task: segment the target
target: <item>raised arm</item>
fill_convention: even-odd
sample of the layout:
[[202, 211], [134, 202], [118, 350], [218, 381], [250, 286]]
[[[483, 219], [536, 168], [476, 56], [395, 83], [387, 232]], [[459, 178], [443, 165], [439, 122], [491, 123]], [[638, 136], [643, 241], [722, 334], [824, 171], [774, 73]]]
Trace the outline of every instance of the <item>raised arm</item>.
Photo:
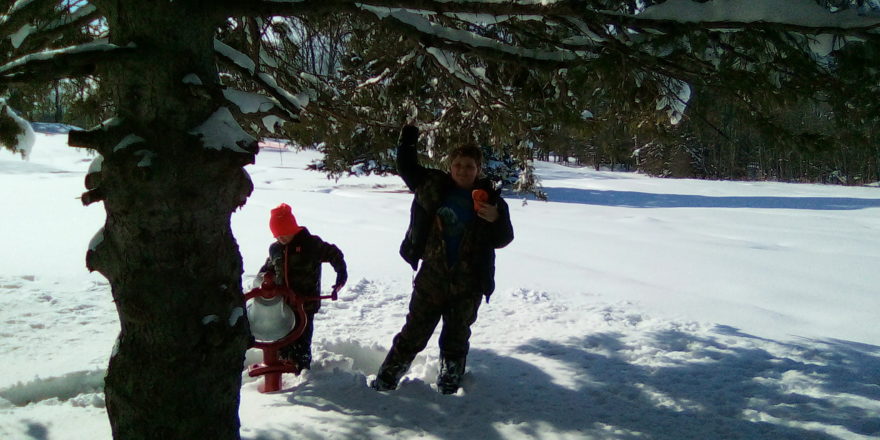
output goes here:
[[416, 188], [422, 184], [426, 177], [427, 173], [427, 169], [423, 167], [418, 163], [417, 146], [419, 131], [415, 126], [407, 125], [401, 130], [397, 152], [397, 166], [398, 172], [410, 190], [415, 191]]

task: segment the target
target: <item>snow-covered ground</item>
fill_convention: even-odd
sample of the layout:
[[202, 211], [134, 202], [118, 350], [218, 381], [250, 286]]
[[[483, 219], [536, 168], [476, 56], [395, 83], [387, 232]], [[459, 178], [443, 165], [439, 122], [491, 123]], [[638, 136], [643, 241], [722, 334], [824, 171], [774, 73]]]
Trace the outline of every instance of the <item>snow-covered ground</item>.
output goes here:
[[[366, 177], [331, 180], [302, 168], [317, 155], [266, 150], [249, 169], [256, 188], [247, 205], [232, 217], [248, 280], [260, 267], [272, 238], [267, 227], [269, 210], [283, 201], [291, 205], [300, 223], [344, 251], [349, 265], [349, 283], [338, 302], [325, 304], [316, 321], [313, 369], [300, 376], [285, 376], [283, 393], [259, 394], [256, 380], [245, 376], [240, 414], [244, 439], [522, 439], [775, 439], [880, 439], [880, 269], [880, 188], [656, 179], [633, 174], [598, 172], [543, 163], [536, 165], [551, 202], [508, 196], [517, 239], [498, 253], [497, 290], [475, 325], [468, 374], [458, 395], [442, 396], [432, 387], [438, 368], [436, 338], [417, 359], [398, 391], [380, 394], [366, 387], [404, 319], [413, 274], [396, 253], [406, 225], [411, 197], [397, 177]], [[66, 147], [64, 134], [39, 134], [28, 163], [8, 152], [0, 152], [0, 187], [5, 189], [0, 216], [0, 337], [0, 439], [110, 439], [101, 387], [118, 324], [107, 281], [83, 268], [87, 243], [103, 222], [103, 206], [81, 207], [82, 179], [91, 159], [87, 152]], [[251, 351], [248, 362], [259, 361], [259, 352]]]

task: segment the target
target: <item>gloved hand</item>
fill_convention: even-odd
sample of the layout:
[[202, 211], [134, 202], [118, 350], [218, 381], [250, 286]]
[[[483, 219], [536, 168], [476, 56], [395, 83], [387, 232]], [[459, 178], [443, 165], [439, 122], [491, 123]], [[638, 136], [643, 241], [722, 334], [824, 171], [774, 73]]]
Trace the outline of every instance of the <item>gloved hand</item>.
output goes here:
[[418, 140], [419, 132], [418, 128], [414, 126], [410, 125], [405, 125], [402, 129], [400, 133], [399, 140], [400, 144], [408, 146], [416, 144]]
[[271, 272], [267, 272], [262, 275], [262, 280], [260, 288], [266, 290], [274, 288], [275, 284], [275, 274]]
[[348, 279], [344, 276], [338, 276], [333, 286], [334, 289], [340, 289], [346, 284], [347, 280]]
[[347, 280], [347, 274], [338, 274], [336, 281], [332, 288], [331, 297], [333, 301], [337, 300], [338, 296], [338, 292], [343, 288]]

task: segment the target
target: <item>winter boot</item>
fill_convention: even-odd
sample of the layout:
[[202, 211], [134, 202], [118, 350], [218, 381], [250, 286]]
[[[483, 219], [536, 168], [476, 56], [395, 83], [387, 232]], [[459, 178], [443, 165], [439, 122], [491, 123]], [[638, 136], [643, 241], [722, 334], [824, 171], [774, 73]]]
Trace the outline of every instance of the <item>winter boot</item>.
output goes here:
[[462, 377], [465, 371], [465, 358], [452, 359], [440, 358], [440, 372], [437, 379], [438, 390], [443, 394], [454, 394], [459, 389]]
[[300, 370], [310, 369], [312, 358], [310, 353], [306, 353], [295, 357], [294, 359], [298, 366]]
[[310, 369], [310, 365], [312, 360], [310, 349], [299, 344], [295, 344], [284, 347], [279, 350], [279, 358], [290, 361], [296, 364], [300, 370]]
[[388, 391], [396, 389], [399, 381], [407, 371], [409, 369], [410, 363], [393, 362], [386, 358], [380, 368], [376, 379], [370, 382], [370, 387], [378, 391]]

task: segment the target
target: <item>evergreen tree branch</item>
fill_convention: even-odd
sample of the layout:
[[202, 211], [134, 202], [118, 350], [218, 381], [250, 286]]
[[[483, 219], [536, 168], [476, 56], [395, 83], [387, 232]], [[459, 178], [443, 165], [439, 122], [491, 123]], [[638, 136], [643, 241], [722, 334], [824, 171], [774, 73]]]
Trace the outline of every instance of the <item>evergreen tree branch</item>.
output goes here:
[[0, 66], [0, 84], [26, 84], [66, 77], [89, 75], [93, 73], [97, 64], [117, 62], [121, 61], [122, 57], [132, 54], [135, 50], [134, 46], [121, 47], [101, 41], [26, 55]]
[[[856, 25], [824, 24], [819, 19], [814, 26], [788, 22], [783, 19], [776, 21], [741, 22], [732, 20], [698, 21], [686, 21], [662, 18], [644, 18], [640, 16], [602, 9], [603, 5], [583, 0], [563, 0], [548, 5], [515, 3], [445, 2], [430, 0], [369, 0], [354, 2], [350, 0], [331, 0], [323, 2], [306, 0], [299, 2], [275, 2], [262, 1], [240, 2], [242, 6], [253, 8], [252, 13], [305, 16], [323, 14], [327, 10], [348, 12], [371, 20], [378, 20], [396, 31], [418, 39], [427, 45], [461, 53], [470, 53], [486, 58], [515, 63], [524, 63], [531, 67], [556, 68], [586, 64], [604, 50], [599, 44], [585, 43], [574, 44], [565, 42], [553, 33], [565, 28], [567, 35], [599, 43], [616, 42], [621, 53], [633, 53], [631, 45], [636, 45], [649, 36], [658, 33], [674, 35], [699, 34], [720, 29], [764, 31], [774, 33], [792, 32], [806, 34], [833, 33], [877, 41], [880, 35], [871, 32], [880, 27], [880, 18], [871, 24]], [[476, 13], [494, 16], [503, 22], [516, 17], [539, 17], [542, 24], [534, 33], [524, 26], [510, 26], [508, 34], [529, 37], [530, 43], [505, 41], [475, 32], [473, 23], [444, 23], [442, 17]], [[693, 72], [680, 71], [678, 77], [699, 78], [705, 68], [712, 70], [708, 64], [690, 56], [692, 67], [702, 67]], [[664, 57], [655, 57], [640, 55], [647, 65], [670, 64], [659, 61]], [[601, 41], [595, 41], [598, 34]]]
[[102, 15], [97, 8], [91, 5], [87, 5], [82, 7], [72, 14], [67, 14], [54, 21], [31, 32], [23, 42], [15, 49], [15, 53], [31, 53], [50, 48], [52, 44], [65, 35], [76, 34], [83, 35], [80, 31], [81, 28], [102, 17]]
[[217, 55], [226, 62], [227, 65], [259, 87], [270, 96], [272, 96], [285, 112], [286, 120], [291, 121], [295, 121], [299, 119], [299, 113], [303, 110], [304, 104], [298, 101], [296, 97], [289, 92], [278, 85], [274, 77], [269, 73], [260, 71], [258, 62], [256, 62], [242, 52], [223, 43], [215, 40], [215, 46]]
[[5, 15], [0, 16], [0, 35], [5, 36], [10, 35], [14, 33], [37, 18], [45, 16], [53, 7], [57, 2], [57, 0], [33, 0], [29, 2], [21, 2], [9, 1]]
[[99, 125], [88, 130], [75, 130], [68, 133], [68, 143], [71, 147], [92, 149], [100, 153], [105, 155], [112, 152], [112, 148], [129, 132], [124, 127], [122, 119], [118, 118], [113, 118], [103, 122]]
[[[424, 46], [436, 47], [459, 53], [468, 53], [487, 59], [523, 65], [535, 68], [555, 69], [583, 63], [582, 59], [576, 56], [573, 51], [563, 49], [551, 50], [536, 50], [524, 49], [509, 45], [499, 44], [493, 44], [494, 40], [475, 44], [475, 40], [458, 40], [424, 31], [415, 26], [393, 18], [382, 20], [386, 25], [399, 32], [418, 39]], [[455, 28], [446, 28], [452, 32]]]
[[396, 10], [407, 10], [435, 14], [486, 14], [498, 17], [525, 16], [539, 16], [556, 21], [574, 18], [626, 28], [639, 28], [666, 31], [673, 29], [771, 29], [810, 34], [835, 33], [869, 38], [880, 26], [880, 18], [875, 20], [865, 19], [853, 24], [847, 24], [831, 20], [831, 11], [827, 21], [818, 20], [813, 24], [805, 24], [769, 18], [761, 21], [748, 20], [738, 21], [734, 19], [720, 20], [704, 19], [654, 18], [610, 10], [601, 2], [590, 0], [562, 0], [547, 4], [511, 2], [455, 1], [421, 0], [331, 0], [273, 1], [257, 0], [245, 1], [223, 0], [222, 4], [240, 15], [289, 16], [323, 15], [330, 12], [344, 12], [355, 13], [365, 8], [384, 8], [389, 12]]
[[[290, 113], [288, 109], [284, 108], [278, 100], [267, 96], [256, 94], [251, 95], [258, 95], [262, 102], [258, 109], [244, 108], [240, 105], [241, 101], [233, 98], [235, 94], [244, 94], [249, 93], [238, 90], [228, 88], [223, 90], [223, 94], [227, 102], [234, 105], [226, 106], [244, 129], [250, 131], [252, 135], [258, 138], [263, 136], [266, 132], [275, 133], [275, 126], [277, 121], [292, 121], [298, 119], [298, 115]], [[274, 119], [267, 119], [267, 117], [274, 117]]]

